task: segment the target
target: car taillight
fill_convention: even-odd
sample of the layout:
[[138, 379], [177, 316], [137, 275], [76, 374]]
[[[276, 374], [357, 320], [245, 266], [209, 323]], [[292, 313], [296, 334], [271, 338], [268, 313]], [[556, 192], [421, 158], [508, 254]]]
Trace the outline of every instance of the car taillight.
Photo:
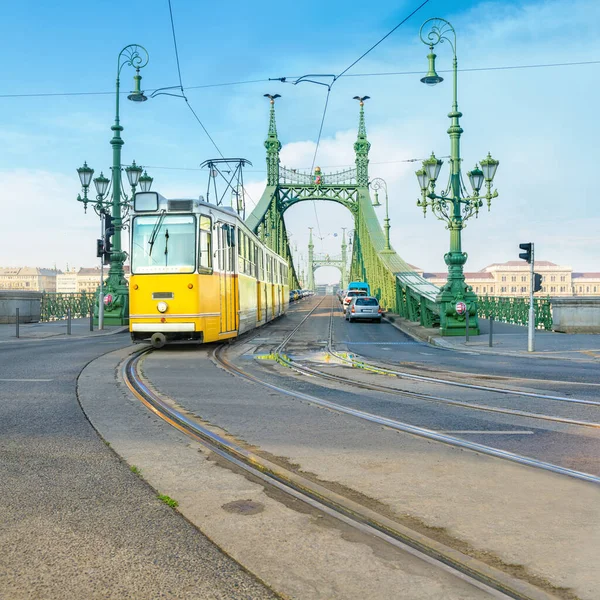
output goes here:
[[381, 308], [379, 308], [378, 313], [381, 314], [383, 313], [381, 312], [383, 312]]
[[354, 305], [351, 309], [351, 312], [354, 313], [355, 313], [355, 309]]

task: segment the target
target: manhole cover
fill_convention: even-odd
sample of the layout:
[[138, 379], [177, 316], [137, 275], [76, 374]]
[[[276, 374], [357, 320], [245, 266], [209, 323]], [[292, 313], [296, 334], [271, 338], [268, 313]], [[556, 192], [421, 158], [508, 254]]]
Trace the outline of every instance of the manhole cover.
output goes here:
[[223, 505], [222, 508], [227, 512], [245, 515], [252, 515], [260, 513], [264, 510], [264, 504], [248, 499], [243, 500], [239, 500], [233, 501]]

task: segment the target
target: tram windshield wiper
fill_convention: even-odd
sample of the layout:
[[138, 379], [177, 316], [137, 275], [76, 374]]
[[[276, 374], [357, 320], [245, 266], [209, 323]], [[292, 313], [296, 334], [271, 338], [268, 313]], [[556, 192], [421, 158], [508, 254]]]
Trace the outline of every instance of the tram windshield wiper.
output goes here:
[[154, 227], [148, 243], [150, 247], [148, 255], [151, 256], [156, 237], [161, 227], [165, 217], [166, 211], [163, 209], [157, 222]]
[[168, 229], [166, 229], [165, 236], [165, 246], [164, 250], [165, 258], [165, 266], [169, 265], [168, 264], [168, 246], [169, 234]]

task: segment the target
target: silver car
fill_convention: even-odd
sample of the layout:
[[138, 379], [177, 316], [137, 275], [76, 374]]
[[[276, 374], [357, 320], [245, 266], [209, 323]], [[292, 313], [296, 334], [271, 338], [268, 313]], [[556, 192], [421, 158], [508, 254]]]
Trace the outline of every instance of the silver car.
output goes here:
[[357, 296], [352, 299], [347, 307], [345, 315], [347, 321], [352, 322], [358, 320], [374, 320], [378, 322], [381, 322], [383, 312], [376, 297], [366, 296]]

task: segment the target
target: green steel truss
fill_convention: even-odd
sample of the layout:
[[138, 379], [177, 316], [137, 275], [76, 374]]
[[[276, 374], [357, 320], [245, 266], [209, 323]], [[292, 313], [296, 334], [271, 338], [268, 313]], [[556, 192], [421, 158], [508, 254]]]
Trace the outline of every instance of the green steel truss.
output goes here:
[[[259, 202], [246, 221], [247, 225], [269, 246], [287, 259], [290, 266], [290, 288], [300, 287], [294, 267], [283, 216], [286, 210], [298, 202], [324, 200], [338, 203], [346, 207], [355, 218], [354, 239], [350, 272], [350, 280], [363, 280], [368, 282], [373, 293], [387, 310], [428, 327], [439, 324], [440, 305], [435, 302], [440, 290], [421, 276], [392, 249], [386, 250], [386, 237], [375, 212], [369, 191], [368, 156], [371, 145], [367, 138], [362, 100], [360, 106], [358, 135], [354, 147], [357, 167], [335, 173], [322, 173], [320, 168], [316, 167], [313, 173], [306, 173], [280, 166], [279, 153], [282, 146], [277, 136], [274, 103], [275, 97], [271, 97], [269, 132], [265, 144], [267, 155], [267, 186]], [[309, 268], [309, 277], [313, 281], [312, 272]]]
[[312, 235], [312, 228], [310, 228], [310, 235], [308, 249], [308, 289], [315, 291], [314, 272], [321, 267], [329, 266], [337, 268], [340, 272], [341, 276], [341, 288], [345, 289], [349, 282], [349, 274], [347, 256], [347, 247], [345, 233], [344, 229], [342, 236], [341, 255], [333, 257], [327, 254], [314, 255], [314, 245]]

